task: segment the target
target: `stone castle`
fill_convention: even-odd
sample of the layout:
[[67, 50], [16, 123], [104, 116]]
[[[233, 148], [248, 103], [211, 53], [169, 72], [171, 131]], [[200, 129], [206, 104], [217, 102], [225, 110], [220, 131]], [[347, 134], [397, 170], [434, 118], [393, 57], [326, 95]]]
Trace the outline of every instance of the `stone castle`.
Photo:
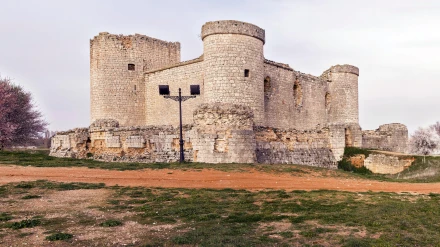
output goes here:
[[90, 40], [90, 78], [91, 124], [89, 128], [81, 128], [58, 133], [52, 140], [51, 156], [90, 157], [101, 160], [151, 162], [169, 162], [178, 160], [179, 154], [178, 130], [179, 118], [178, 103], [165, 99], [163, 95], [177, 95], [180, 87], [183, 95], [197, 96], [182, 103], [186, 157], [188, 161], [214, 163], [290, 163], [335, 168], [346, 146], [363, 147], [401, 152], [405, 152], [408, 132], [405, 126], [400, 124], [383, 125], [377, 131], [362, 131], [359, 122], [358, 78], [360, 69], [351, 65], [334, 65], [319, 76], [314, 76], [296, 71], [287, 65], [264, 58], [265, 30], [252, 24], [238, 21], [213, 21], [202, 25], [203, 54], [198, 58], [184, 62], [180, 62], [180, 42], [168, 42], [138, 34], [126, 36], [101, 33]]

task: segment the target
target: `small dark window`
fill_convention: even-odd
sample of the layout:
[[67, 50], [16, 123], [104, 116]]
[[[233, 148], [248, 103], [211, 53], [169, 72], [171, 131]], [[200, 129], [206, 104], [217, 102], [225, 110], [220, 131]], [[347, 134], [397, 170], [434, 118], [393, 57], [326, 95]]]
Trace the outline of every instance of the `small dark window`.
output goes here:
[[137, 87], [136, 89], [136, 85], [134, 85], [134, 91], [136, 91]]
[[159, 94], [162, 95], [169, 95], [170, 93], [169, 89], [169, 85], [159, 85]]
[[191, 95], [200, 95], [200, 86], [198, 85], [190, 85], [190, 91]]
[[244, 70], [244, 75], [245, 77], [249, 77], [249, 70], [247, 69]]
[[128, 70], [133, 71], [135, 70], [135, 64], [128, 64]]

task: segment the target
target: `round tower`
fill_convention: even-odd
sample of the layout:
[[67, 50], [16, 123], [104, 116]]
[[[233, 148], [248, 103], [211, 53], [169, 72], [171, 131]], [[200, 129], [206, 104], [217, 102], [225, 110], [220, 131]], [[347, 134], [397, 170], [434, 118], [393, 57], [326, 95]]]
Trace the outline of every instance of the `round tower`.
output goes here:
[[179, 62], [180, 60], [180, 44], [177, 42], [168, 42], [156, 39], [143, 35], [138, 34], [125, 36], [111, 34], [103, 32], [96, 36], [90, 41], [90, 83], [91, 123], [99, 119], [113, 119], [118, 121], [121, 126], [132, 126], [145, 125], [146, 120], [145, 99], [144, 71], [155, 69]]
[[204, 98], [206, 103], [220, 102], [223, 103], [230, 103], [248, 106], [253, 110], [255, 123], [259, 125], [264, 125], [264, 69], [263, 64], [264, 60], [263, 51], [263, 46], [265, 42], [265, 31], [257, 26], [248, 23], [230, 20], [222, 21], [207, 22], [202, 27], [201, 37], [203, 41], [204, 49], [205, 76], [204, 87]]
[[359, 70], [357, 67], [350, 65], [335, 65], [325, 72], [328, 81], [329, 89], [329, 95], [332, 101], [331, 108], [329, 111], [329, 122], [332, 124], [359, 124], [359, 115], [358, 92], [358, 82]]

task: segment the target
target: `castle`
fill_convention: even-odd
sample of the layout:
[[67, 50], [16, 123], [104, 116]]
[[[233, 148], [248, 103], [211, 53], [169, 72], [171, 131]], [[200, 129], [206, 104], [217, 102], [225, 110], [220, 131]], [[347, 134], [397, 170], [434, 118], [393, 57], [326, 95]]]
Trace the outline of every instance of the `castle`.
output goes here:
[[101, 33], [90, 41], [90, 80], [91, 124], [89, 128], [76, 129], [60, 133], [52, 139], [51, 156], [92, 157], [96, 159], [121, 161], [160, 162], [177, 161], [179, 156], [178, 141], [179, 107], [177, 103], [165, 99], [163, 95], [177, 95], [180, 87], [183, 95], [197, 96], [182, 103], [186, 157], [190, 161], [214, 163], [291, 163], [334, 168], [341, 157], [346, 146], [375, 148], [401, 152], [405, 151], [408, 132], [405, 126], [400, 124], [385, 125], [375, 131], [362, 131], [359, 122], [358, 78], [360, 69], [351, 65], [334, 65], [319, 76], [313, 76], [296, 71], [287, 65], [264, 58], [265, 30], [253, 24], [230, 20], [204, 23], [202, 27], [203, 54], [198, 58], [184, 62], [180, 62], [180, 42], [168, 42], [138, 34], [126, 36]]

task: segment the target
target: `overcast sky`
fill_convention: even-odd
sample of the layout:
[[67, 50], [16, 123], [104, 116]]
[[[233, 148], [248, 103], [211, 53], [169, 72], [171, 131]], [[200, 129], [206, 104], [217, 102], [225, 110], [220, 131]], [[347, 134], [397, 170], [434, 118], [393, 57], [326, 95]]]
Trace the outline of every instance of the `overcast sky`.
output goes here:
[[419, 126], [426, 126], [440, 120], [440, 1], [391, 1], [357, 1], [349, 0], [331, 1], [305, 0], [301, 1], [287, 0], [260, 1], [250, 0], [149, 1], [108, 1], [80, 0], [70, 1], [48, 0], [29, 1], [13, 0], [0, 0], [0, 76], [9, 77], [32, 93], [34, 100], [50, 124], [50, 130], [64, 130], [76, 127], [85, 127], [89, 125], [89, 39], [103, 31], [118, 34], [131, 34], [138, 33], [168, 41], [180, 41], [182, 61], [198, 57], [203, 51], [200, 30], [204, 22], [218, 20], [238, 20], [253, 23], [266, 30], [265, 58], [289, 64], [293, 69], [317, 76], [334, 64], [351, 64], [360, 67], [359, 88], [360, 122], [362, 129], [376, 129], [381, 124], [399, 122], [407, 125], [411, 133]]

